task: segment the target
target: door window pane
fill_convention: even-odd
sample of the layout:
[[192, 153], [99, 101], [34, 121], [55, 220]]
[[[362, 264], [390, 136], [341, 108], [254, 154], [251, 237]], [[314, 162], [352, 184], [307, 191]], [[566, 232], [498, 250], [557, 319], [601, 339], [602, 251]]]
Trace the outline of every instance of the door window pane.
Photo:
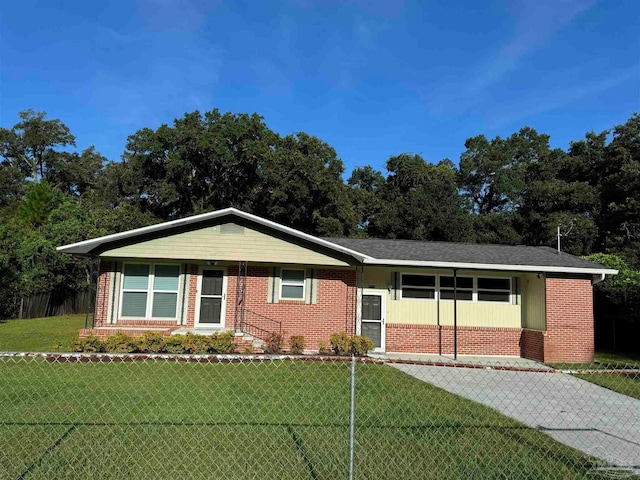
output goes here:
[[223, 272], [220, 270], [203, 270], [202, 277], [202, 295], [213, 295], [220, 296], [222, 295], [223, 281]]
[[381, 305], [381, 297], [378, 295], [363, 295], [362, 300], [362, 318], [368, 320], [381, 320], [382, 316]]
[[201, 301], [199, 323], [220, 323], [221, 315], [222, 298], [202, 297]]
[[375, 347], [377, 348], [381, 347], [381, 340], [382, 326], [381, 322], [367, 322], [363, 321], [361, 327], [361, 333], [362, 335], [371, 339]]

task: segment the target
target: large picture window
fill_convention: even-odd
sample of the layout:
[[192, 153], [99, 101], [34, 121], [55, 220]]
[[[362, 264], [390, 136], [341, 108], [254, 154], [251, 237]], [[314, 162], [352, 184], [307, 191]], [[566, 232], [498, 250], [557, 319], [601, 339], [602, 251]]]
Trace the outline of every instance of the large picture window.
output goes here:
[[[456, 288], [457, 294], [457, 300], [461, 301], [476, 302], [474, 301], [507, 303], [511, 303], [511, 278], [457, 276]], [[454, 276], [448, 275], [401, 274], [401, 299], [427, 299], [454, 300]]]
[[436, 275], [425, 275], [403, 274], [402, 277], [402, 298], [423, 299], [435, 299], [436, 285]]
[[177, 311], [180, 269], [179, 265], [129, 263], [124, 265], [123, 274], [121, 302], [121, 318], [170, 319], [177, 319]]
[[304, 300], [305, 296], [305, 270], [289, 269], [282, 269], [281, 276], [280, 297], [281, 299], [296, 300]]

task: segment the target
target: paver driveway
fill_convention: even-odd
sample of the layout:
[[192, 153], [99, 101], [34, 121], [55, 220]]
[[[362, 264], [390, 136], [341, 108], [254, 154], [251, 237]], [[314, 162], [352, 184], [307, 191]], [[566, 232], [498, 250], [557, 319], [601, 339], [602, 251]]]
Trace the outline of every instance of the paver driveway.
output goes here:
[[390, 364], [402, 371], [445, 390], [491, 407], [527, 425], [544, 431], [559, 442], [620, 466], [629, 467], [640, 472], [640, 401], [598, 386], [568, 374], [514, 371], [405, 364]]

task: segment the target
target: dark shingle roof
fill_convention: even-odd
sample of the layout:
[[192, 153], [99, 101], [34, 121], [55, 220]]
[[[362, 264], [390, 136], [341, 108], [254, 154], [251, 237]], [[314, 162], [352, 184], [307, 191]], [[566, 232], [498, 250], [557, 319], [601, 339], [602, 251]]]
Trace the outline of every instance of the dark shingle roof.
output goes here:
[[507, 265], [597, 269], [602, 270], [603, 266], [563, 252], [559, 254], [553, 249], [548, 247], [517, 246], [485, 244], [442, 242], [434, 242], [410, 240], [381, 239], [333, 238], [326, 238], [326, 240], [380, 260], [418, 261]]

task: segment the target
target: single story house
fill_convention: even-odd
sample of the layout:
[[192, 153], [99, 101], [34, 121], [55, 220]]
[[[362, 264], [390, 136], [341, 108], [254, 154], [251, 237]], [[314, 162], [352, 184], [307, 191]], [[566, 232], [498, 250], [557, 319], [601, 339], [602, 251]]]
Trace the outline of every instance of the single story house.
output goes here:
[[320, 238], [232, 208], [216, 211], [59, 247], [59, 252], [99, 257], [100, 265], [93, 327], [81, 330], [81, 335], [105, 336], [122, 330], [137, 336], [148, 330], [170, 335], [189, 331], [207, 333], [218, 330], [236, 330], [240, 349], [242, 339], [263, 338], [270, 332], [282, 332], [286, 340], [293, 335], [304, 335], [307, 351], [317, 351], [320, 341], [328, 342], [331, 333], [363, 334], [372, 339], [378, 351], [389, 352], [519, 356], [550, 362], [586, 362], [594, 359], [594, 330], [592, 285], [618, 272], [547, 247], [514, 246], [355, 238]]

